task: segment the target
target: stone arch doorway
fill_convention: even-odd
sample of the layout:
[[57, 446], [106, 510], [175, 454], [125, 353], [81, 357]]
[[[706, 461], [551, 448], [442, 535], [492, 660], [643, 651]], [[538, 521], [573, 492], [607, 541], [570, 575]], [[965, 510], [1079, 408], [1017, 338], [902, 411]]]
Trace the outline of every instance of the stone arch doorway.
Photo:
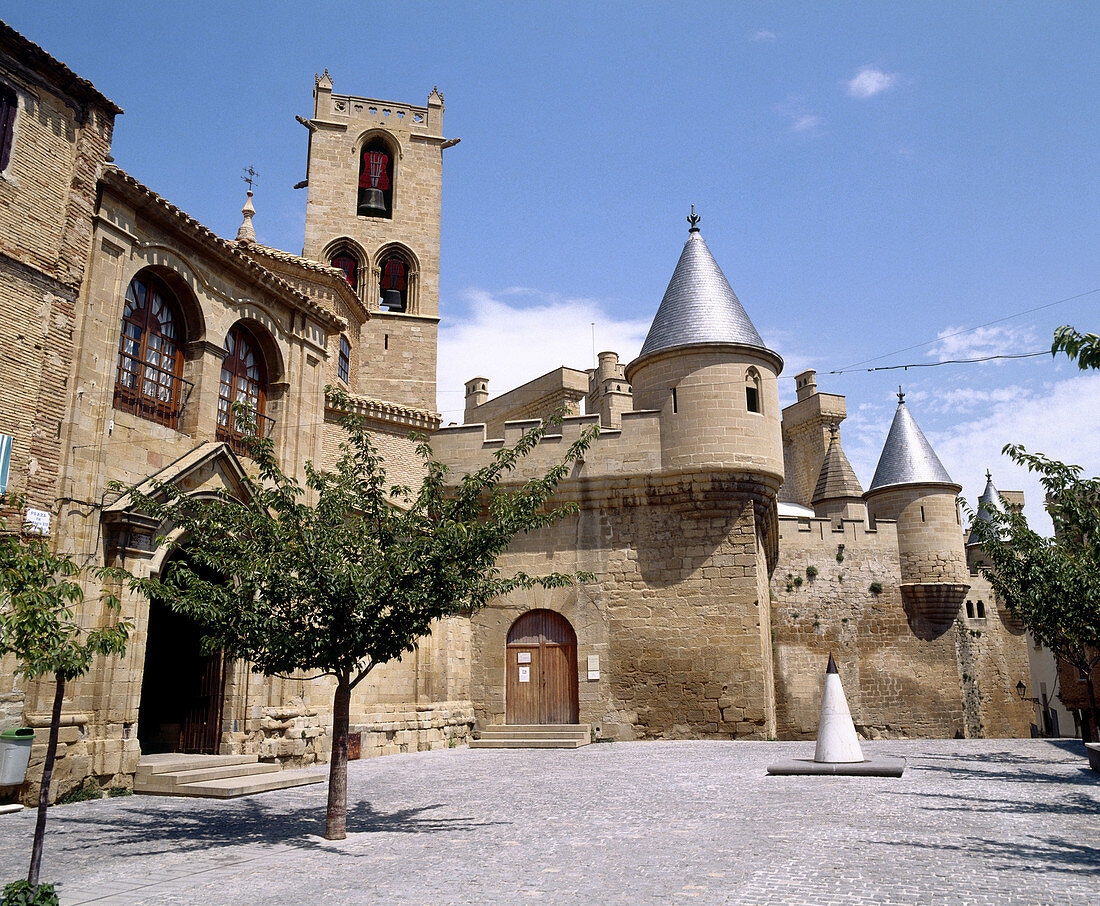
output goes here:
[[559, 613], [544, 608], [526, 612], [514, 622], [508, 633], [506, 656], [506, 724], [576, 724], [579, 720], [577, 649], [576, 635], [568, 620]]
[[225, 683], [225, 659], [220, 651], [212, 655], [204, 654], [201, 647], [202, 627], [197, 621], [173, 611], [163, 603], [150, 600], [147, 638], [139, 709], [138, 736], [142, 755], [171, 752], [217, 754], [220, 739]]

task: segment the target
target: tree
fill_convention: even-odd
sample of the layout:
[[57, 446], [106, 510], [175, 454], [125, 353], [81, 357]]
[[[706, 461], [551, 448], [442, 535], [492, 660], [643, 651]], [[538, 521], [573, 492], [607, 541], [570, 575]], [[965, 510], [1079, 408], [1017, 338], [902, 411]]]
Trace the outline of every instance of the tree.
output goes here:
[[1080, 369], [1100, 369], [1100, 336], [1091, 333], [1082, 335], [1070, 326], [1065, 325], [1058, 328], [1055, 332], [1051, 351], [1053, 356], [1062, 351], [1069, 357], [1076, 360]]
[[1082, 737], [1086, 742], [1099, 724], [1092, 672], [1100, 660], [1100, 478], [1083, 479], [1080, 466], [1063, 464], [1039, 454], [1027, 453], [1020, 445], [1007, 445], [1003, 451], [1014, 461], [1039, 475], [1047, 495], [1047, 507], [1055, 527], [1055, 537], [1045, 539], [1030, 529], [1021, 513], [1001, 511], [995, 507], [988, 507], [989, 520], [971, 519], [972, 537], [980, 543], [989, 563], [979, 568], [1009, 609], [1043, 645], [1086, 675], [1091, 721], [1087, 715], [1082, 727]]
[[[548, 507], [556, 486], [595, 437], [595, 428], [584, 434], [550, 472], [507, 491], [500, 483], [545, 434], [547, 423], [525, 434], [513, 447], [500, 449], [488, 465], [452, 484], [422, 437], [415, 448], [425, 470], [421, 487], [388, 486], [384, 465], [358, 417], [348, 415], [343, 421], [346, 435], [335, 471], [326, 472], [307, 462], [305, 488], [281, 469], [270, 440], [249, 440], [257, 476], [245, 477], [243, 498], [191, 499], [166, 486], [147, 496], [131, 490], [140, 507], [181, 532], [187, 553], [160, 579], [132, 579], [131, 586], [202, 622], [206, 648], [249, 661], [253, 671], [278, 676], [300, 671], [334, 677], [332, 757], [330, 763], [326, 838], [346, 837], [347, 743], [351, 692], [377, 666], [410, 651], [438, 618], [478, 607], [490, 599], [517, 588], [563, 586], [587, 575], [501, 576], [495, 562], [516, 535], [545, 527], [576, 511], [576, 506]], [[351, 407], [330, 389], [347, 411]]]
[[[27, 883], [33, 888], [38, 888], [50, 787], [58, 743], [61, 711], [66, 682], [86, 674], [96, 655], [123, 655], [131, 625], [116, 619], [113, 625], [90, 630], [83, 629], [73, 611], [84, 601], [84, 592], [77, 580], [81, 570], [68, 556], [51, 552], [48, 539], [40, 535], [21, 535], [9, 530], [0, 534], [0, 657], [10, 653], [17, 659], [16, 673], [30, 679], [53, 676], [55, 689]], [[119, 602], [114, 596], [106, 595], [101, 599], [108, 610], [118, 611]], [[16, 511], [22, 510], [23, 500], [17, 499], [10, 502]]]

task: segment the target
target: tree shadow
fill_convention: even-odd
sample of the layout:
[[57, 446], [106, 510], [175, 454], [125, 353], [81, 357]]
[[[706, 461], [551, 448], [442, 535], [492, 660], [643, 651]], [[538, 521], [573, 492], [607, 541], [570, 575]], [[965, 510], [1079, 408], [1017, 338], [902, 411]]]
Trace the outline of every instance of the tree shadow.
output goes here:
[[992, 840], [980, 837], [969, 837], [962, 843], [957, 844], [909, 841], [887, 842], [888, 846], [901, 846], [932, 850], [938, 853], [955, 852], [973, 858], [976, 854], [984, 857], [984, 864], [996, 871], [1011, 871], [1018, 874], [1021, 870], [1035, 870], [1072, 873], [1076, 876], [1100, 876], [1100, 848], [1058, 836], [1044, 837], [1030, 835], [1025, 838], [1006, 841]]
[[[985, 780], [1000, 780], [1010, 782], [1068, 785], [1075, 787], [1097, 786], [1097, 777], [1088, 768], [1083, 745], [1076, 747], [1053, 742], [1052, 747], [1063, 750], [1052, 757], [1037, 757], [1010, 751], [988, 752], [969, 754], [922, 754], [911, 758], [911, 769]], [[1080, 769], [1075, 773], [1065, 773], [1067, 764]]]
[[[1055, 801], [1032, 802], [948, 793], [935, 794], [921, 793], [919, 808], [925, 811], [941, 812], [956, 811], [967, 813], [1011, 813], [1023, 815], [1060, 815], [1066, 817], [1100, 817], [1100, 801], [1085, 793], [1069, 793]], [[930, 804], [930, 799], [947, 800], [944, 804]]]
[[[232, 810], [224, 808], [227, 803], [178, 799], [182, 808], [176, 810], [126, 803], [130, 807], [105, 814], [95, 808], [55, 820], [51, 831], [51, 845], [63, 846], [70, 842], [82, 850], [95, 838], [107, 838], [114, 853], [129, 856], [198, 851], [223, 846], [267, 845], [333, 851], [352, 856], [356, 853], [340, 851], [338, 842], [324, 841], [325, 815], [323, 803], [289, 809], [283, 801], [269, 807], [260, 801], [234, 802]], [[466, 832], [501, 822], [488, 822], [462, 817], [433, 817], [428, 813], [443, 806], [437, 804], [382, 813], [374, 809], [369, 802], [359, 801], [347, 809], [347, 832], [350, 837], [360, 834]]]

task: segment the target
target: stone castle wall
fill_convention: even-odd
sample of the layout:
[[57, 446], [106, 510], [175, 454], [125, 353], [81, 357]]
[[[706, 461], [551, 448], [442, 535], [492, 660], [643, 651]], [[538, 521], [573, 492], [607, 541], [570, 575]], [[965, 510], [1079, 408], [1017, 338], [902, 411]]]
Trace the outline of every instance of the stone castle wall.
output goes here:
[[780, 518], [780, 558], [771, 583], [779, 738], [810, 738], [816, 733], [825, 665], [831, 652], [837, 662], [857, 730], [865, 737], [1027, 736], [1031, 709], [1013, 701], [1016, 661], [1026, 665], [1026, 650], [1013, 635], [990, 618], [979, 637], [963, 619], [932, 621], [906, 605], [901, 593], [902, 571], [895, 524], [882, 518], [872, 531], [859, 522], [845, 521], [838, 530], [828, 520]]

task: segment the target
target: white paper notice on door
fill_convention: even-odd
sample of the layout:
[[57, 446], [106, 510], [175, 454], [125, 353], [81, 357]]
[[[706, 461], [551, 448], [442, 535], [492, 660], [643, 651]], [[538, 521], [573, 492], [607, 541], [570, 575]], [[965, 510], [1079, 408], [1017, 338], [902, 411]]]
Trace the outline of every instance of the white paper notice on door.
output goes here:
[[523, 664], [524, 663], [531, 663], [531, 652], [517, 652], [517, 663]]
[[523, 665], [519, 667], [519, 683], [530, 683], [530, 665]]

